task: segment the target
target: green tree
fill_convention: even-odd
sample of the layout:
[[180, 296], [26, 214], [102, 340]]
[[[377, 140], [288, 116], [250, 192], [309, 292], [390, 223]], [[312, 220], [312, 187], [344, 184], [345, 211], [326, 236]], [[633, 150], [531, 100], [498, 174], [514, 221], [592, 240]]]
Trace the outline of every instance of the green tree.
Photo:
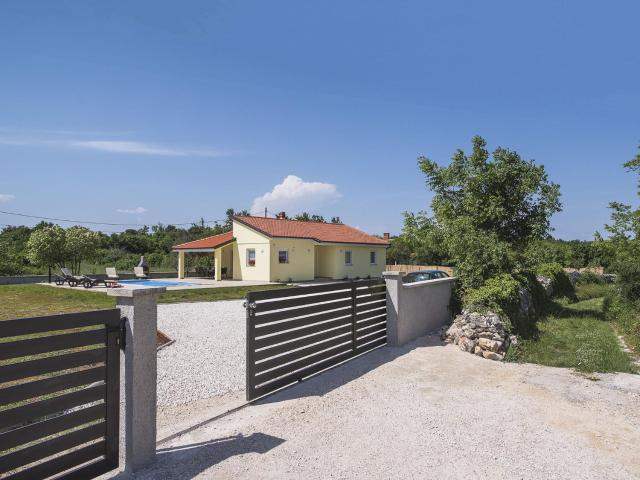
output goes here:
[[387, 255], [389, 263], [433, 265], [440, 265], [448, 263], [448, 252], [445, 245], [443, 228], [424, 212], [413, 213], [403, 212], [404, 218], [403, 229], [400, 236], [392, 240]]
[[65, 254], [66, 250], [65, 245], [66, 233], [64, 229], [57, 225], [53, 225], [40, 228], [32, 232], [27, 243], [27, 257], [31, 263], [45, 267], [65, 267]]
[[94, 259], [100, 242], [100, 237], [98, 233], [81, 226], [73, 226], [66, 230], [64, 246], [65, 254], [65, 259], [69, 264], [74, 274], [79, 274], [82, 261]]
[[504, 148], [498, 148], [490, 155], [483, 137], [475, 136], [472, 140], [472, 151], [470, 155], [461, 150], [456, 151], [450, 164], [444, 167], [425, 157], [418, 158], [419, 169], [425, 174], [428, 188], [434, 192], [431, 206], [434, 213], [434, 219], [442, 230], [445, 243], [465, 287], [477, 287], [492, 276], [524, 266], [528, 263], [525, 252], [530, 243], [547, 237], [551, 231], [550, 220], [552, 215], [561, 210], [559, 185], [550, 182], [544, 166], [522, 159], [518, 153]]

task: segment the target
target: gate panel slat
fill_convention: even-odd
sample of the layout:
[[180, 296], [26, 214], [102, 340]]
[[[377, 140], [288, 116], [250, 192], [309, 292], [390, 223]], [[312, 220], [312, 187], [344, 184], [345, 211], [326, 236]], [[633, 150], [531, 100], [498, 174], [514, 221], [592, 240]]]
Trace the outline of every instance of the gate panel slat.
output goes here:
[[[282, 334], [275, 334], [268, 337], [264, 337], [254, 340], [254, 344], [256, 349], [267, 347], [275, 344], [298, 339], [304, 336], [316, 333], [323, 332], [327, 330], [346, 325], [350, 325], [350, 318], [345, 318], [319, 324], [315, 324], [308, 327], [304, 327], [296, 330], [283, 332]], [[305, 339], [300, 339], [304, 342], [309, 342]]]
[[16, 336], [76, 328], [102, 325], [117, 326], [119, 321], [120, 315], [118, 309], [110, 309], [108, 310], [103, 310], [36, 317], [11, 320], [4, 320], [0, 321], [0, 338], [6, 338]]
[[365, 325], [358, 325], [357, 331], [357, 336], [358, 338], [365, 334], [370, 333], [376, 329], [386, 328], [386, 323], [384, 318], [378, 318], [370, 321], [372, 323]]
[[325, 304], [314, 305], [283, 311], [278, 311], [257, 316], [254, 317], [256, 326], [266, 323], [289, 318], [298, 317], [341, 308], [351, 307], [351, 299], [349, 298], [344, 300], [332, 302]]
[[350, 298], [350, 291], [346, 291], [320, 294], [307, 297], [303, 297], [288, 299], [279, 299], [274, 301], [264, 302], [258, 302], [255, 309], [255, 313], [261, 313], [281, 309], [308, 305], [314, 303], [318, 303]]
[[359, 331], [362, 329], [374, 324], [382, 322], [386, 322], [386, 315], [383, 311], [381, 315], [380, 313], [374, 317], [371, 317], [366, 320], [360, 321], [356, 323], [356, 330]]
[[295, 349], [311, 345], [315, 343], [341, 336], [351, 332], [351, 324], [346, 324], [345, 326], [329, 331], [324, 332], [293, 342], [286, 343], [281, 345], [276, 345], [254, 353], [254, 360], [257, 361], [266, 359], [276, 355], [285, 353]]
[[[105, 442], [101, 441], [87, 446], [64, 455], [55, 458], [41, 464], [39, 464], [10, 476], [5, 480], [32, 480], [38, 478], [46, 478], [65, 471], [103, 455], [105, 447]], [[64, 480], [70, 480], [73, 478], [78, 478], [84, 480], [91, 478], [107, 471], [104, 464], [106, 462], [102, 459], [97, 462], [82, 468], [75, 472], [65, 475]], [[81, 476], [76, 475], [81, 472]]]
[[0, 412], [0, 428], [8, 427], [20, 424], [26, 421], [34, 420], [85, 404], [104, 399], [105, 395], [105, 385], [90, 387], [74, 392], [32, 403], [19, 407], [6, 410]]
[[357, 304], [360, 305], [366, 302], [370, 302], [378, 300], [386, 300], [386, 292], [382, 291], [384, 292], [378, 293], [373, 293], [366, 295], [357, 297]]
[[347, 310], [339, 310], [341, 311], [328, 312], [306, 317], [265, 325], [256, 326], [256, 337], [285, 331], [290, 329], [302, 327], [321, 322], [323, 321], [334, 320], [339, 318], [348, 316], [351, 313]]
[[102, 363], [106, 360], [106, 348], [94, 348], [94, 349], [29, 361], [0, 366], [0, 383], [7, 382], [30, 377], [93, 364]]
[[105, 431], [105, 424], [103, 422], [77, 430], [72, 432], [5, 455], [0, 456], [0, 474], [14, 469], [34, 462], [38, 460], [96, 439], [104, 437]]
[[0, 396], [3, 404], [7, 404], [25, 400], [32, 398], [54, 393], [59, 391], [92, 383], [105, 380], [106, 369], [102, 366], [99, 367], [57, 376], [22, 384], [16, 386], [0, 389]]
[[343, 335], [339, 337], [333, 337], [318, 344], [313, 345], [288, 353], [279, 356], [256, 364], [256, 371], [261, 371], [275, 367], [321, 351], [338, 345], [342, 343], [349, 342], [352, 338]]
[[0, 350], [0, 360], [15, 358], [73, 348], [106, 343], [106, 329], [95, 330], [44, 337], [1, 343], [2, 347]]
[[300, 370], [313, 364], [334, 356], [343, 351], [347, 350], [351, 351], [352, 347], [351, 344], [342, 344], [332, 347], [327, 350], [288, 364], [278, 368], [268, 371], [260, 371], [256, 372], [256, 382], [261, 383], [283, 376], [290, 372]]
[[354, 354], [351, 352], [347, 352], [319, 363], [299, 372], [296, 372], [276, 380], [274, 380], [264, 385], [261, 385], [255, 388], [255, 395], [259, 396], [263, 395], [312, 375], [351, 358]]
[[283, 298], [295, 296], [302, 296], [325, 292], [329, 292], [341, 290], [348, 290], [354, 285], [350, 282], [342, 282], [340, 283], [314, 286], [296, 287], [274, 290], [256, 291], [250, 293], [251, 301], [269, 300], [279, 298]]
[[360, 354], [365, 353], [375, 348], [377, 348], [386, 344], [387, 340], [386, 336], [383, 337], [365, 345], [363, 345], [357, 348], [357, 353]]
[[0, 435], [0, 451], [7, 450], [68, 429], [79, 426], [92, 421], [105, 418], [105, 404], [98, 404], [63, 415], [8, 431]]
[[382, 338], [386, 339], [386, 330], [381, 330], [381, 331], [361, 337], [356, 340], [356, 348], [358, 348], [371, 341], [374, 340]]
[[386, 300], [382, 300], [370, 303], [356, 306], [356, 313], [361, 313], [365, 311], [379, 308], [387, 306], [386, 305]]
[[381, 315], [386, 315], [386, 306], [382, 307], [378, 307], [377, 309], [357, 314], [355, 319], [359, 322], [370, 318], [374, 316]]

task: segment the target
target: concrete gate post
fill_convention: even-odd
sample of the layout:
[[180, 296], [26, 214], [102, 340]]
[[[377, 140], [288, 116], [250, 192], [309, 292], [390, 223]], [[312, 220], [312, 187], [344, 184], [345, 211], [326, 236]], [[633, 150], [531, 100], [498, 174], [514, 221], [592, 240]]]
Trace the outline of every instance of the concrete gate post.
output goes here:
[[124, 403], [124, 412], [121, 411], [121, 445], [120, 451], [124, 458], [125, 471], [130, 472], [141, 470], [155, 461], [156, 453], [157, 366], [157, 351], [156, 347], [157, 325], [157, 303], [158, 295], [167, 289], [163, 288], [116, 288], [108, 290], [108, 295], [117, 297], [117, 306], [121, 311], [121, 316], [127, 318], [125, 340], [125, 345], [121, 367], [124, 371], [121, 375], [121, 404]]

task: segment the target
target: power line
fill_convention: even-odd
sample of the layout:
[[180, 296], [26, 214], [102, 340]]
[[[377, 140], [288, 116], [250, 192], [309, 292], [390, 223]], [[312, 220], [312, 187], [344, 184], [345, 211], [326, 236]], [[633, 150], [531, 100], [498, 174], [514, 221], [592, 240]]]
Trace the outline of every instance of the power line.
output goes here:
[[[132, 223], [112, 223], [108, 222], [86, 221], [39, 216], [15, 212], [4, 211], [0, 210], [0, 213], [3, 214], [35, 219], [42, 220], [81, 224], [115, 226], [120, 226], [141, 227], [150, 226], [150, 224]], [[203, 221], [205, 220], [190, 222], [174, 223], [168, 222], [162, 224], [175, 226], [196, 225], [202, 223], [206, 224], [213, 223], [227, 222], [228, 218]], [[260, 215], [257, 213], [250, 213], [250, 215]], [[119, 232], [104, 232], [107, 233], [121, 233]], [[0, 225], [10, 226], [11, 225], [1, 224]]]
[[[117, 226], [147, 226], [150, 224], [132, 223], [114, 223], [106, 222], [88, 221], [71, 219], [67, 219], [48, 217], [39, 216], [15, 212], [0, 211], [2, 214], [18, 216], [28, 218], [43, 220], [82, 224]], [[199, 220], [194, 222], [170, 223], [165, 223], [168, 225], [180, 226], [185, 225], [189, 225], [201, 223]], [[226, 218], [222, 219], [208, 220], [202, 223], [208, 223], [223, 222], [227, 220]]]

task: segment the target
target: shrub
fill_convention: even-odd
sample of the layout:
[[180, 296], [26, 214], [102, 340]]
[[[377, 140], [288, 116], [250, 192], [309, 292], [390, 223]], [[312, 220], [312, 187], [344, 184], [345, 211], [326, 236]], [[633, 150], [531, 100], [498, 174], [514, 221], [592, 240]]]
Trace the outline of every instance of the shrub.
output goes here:
[[115, 265], [118, 270], [127, 271], [131, 271], [136, 266], [137, 266], [140, 260], [140, 256], [133, 254], [129, 254], [123, 257], [122, 257], [115, 262]]
[[521, 287], [520, 283], [511, 274], [500, 274], [487, 280], [484, 285], [476, 289], [471, 289], [467, 290], [464, 301], [465, 307], [469, 309], [482, 312], [491, 311], [505, 316], [511, 323], [509, 327], [513, 326], [513, 320], [517, 320], [520, 302], [519, 291]]
[[626, 261], [618, 261], [616, 267], [616, 282], [619, 288], [621, 295], [626, 299], [634, 301], [640, 299], [640, 264], [636, 261], [629, 259]]
[[575, 301], [576, 299], [575, 289], [570, 279], [560, 264], [556, 263], [547, 263], [539, 265], [536, 269], [536, 274], [543, 277], [550, 278], [552, 282], [553, 296], [557, 298], [564, 297]]
[[24, 267], [15, 262], [8, 260], [4, 259], [0, 259], [0, 276], [8, 276], [21, 275], [24, 271]]
[[[546, 310], [547, 300], [542, 288], [535, 278], [534, 273], [526, 272], [514, 274], [501, 274], [491, 278], [480, 288], [468, 290], [464, 300], [465, 307], [470, 310], [481, 311], [492, 311], [501, 315], [506, 326], [509, 331], [525, 338], [534, 337], [537, 333], [536, 321], [542, 312]], [[531, 294], [534, 311], [528, 314], [521, 309], [521, 290], [526, 290]]]
[[591, 271], [583, 271], [578, 274], [576, 278], [576, 284], [601, 284], [605, 283], [603, 276]]
[[611, 292], [605, 299], [603, 305], [603, 309], [606, 319], [613, 322], [623, 335], [627, 344], [637, 352], [640, 352], [640, 307], [639, 303], [627, 299], [618, 294]]

